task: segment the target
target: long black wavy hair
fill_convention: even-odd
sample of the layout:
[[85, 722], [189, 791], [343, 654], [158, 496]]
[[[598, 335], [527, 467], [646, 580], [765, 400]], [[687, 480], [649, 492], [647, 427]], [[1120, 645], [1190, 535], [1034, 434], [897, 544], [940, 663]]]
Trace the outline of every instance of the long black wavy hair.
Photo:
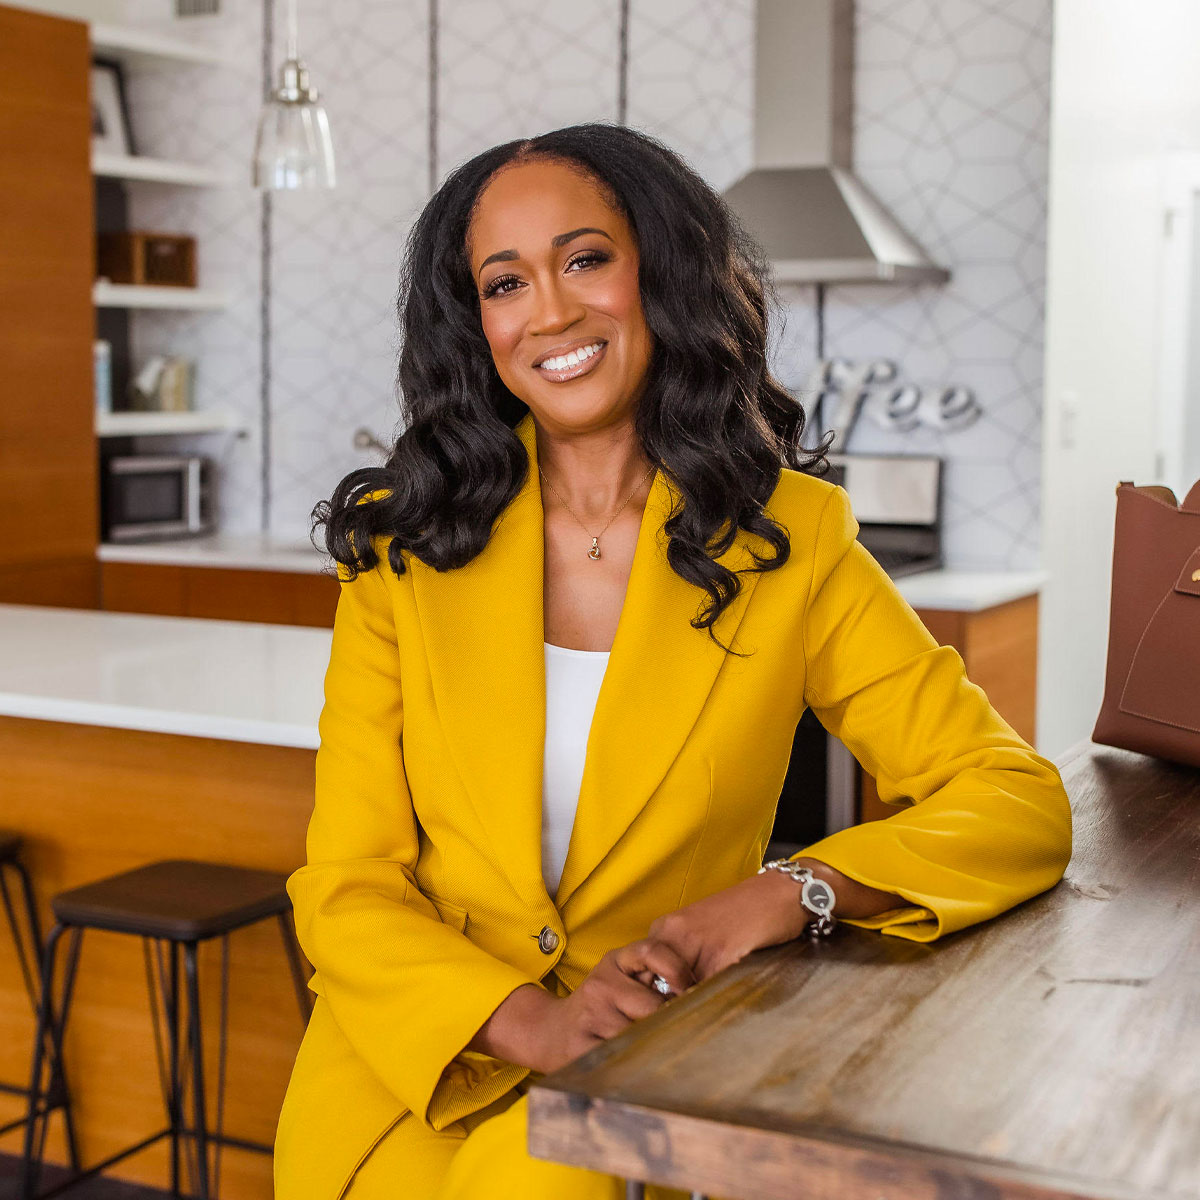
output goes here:
[[324, 524], [327, 549], [353, 579], [379, 562], [371, 538], [389, 534], [387, 561], [397, 576], [405, 572], [402, 550], [440, 571], [467, 564], [485, 548], [496, 518], [522, 487], [531, 464], [514, 428], [529, 408], [500, 381], [482, 328], [479, 300], [465, 248], [468, 229], [480, 193], [502, 167], [534, 159], [557, 161], [587, 174], [631, 225], [639, 255], [639, 292], [655, 345], [634, 423], [644, 453], [678, 494], [666, 526], [670, 567], [708, 596], [692, 625], [708, 631], [742, 587], [738, 574], [715, 561], [744, 529], [765, 543], [751, 552], [758, 571], [778, 569], [791, 553], [786, 530], [763, 512], [784, 465], [821, 475], [827, 468], [828, 439], [810, 451], [801, 446], [805, 413], [767, 369], [768, 302], [778, 305], [765, 256], [716, 192], [671, 149], [645, 133], [612, 123], [584, 123], [495, 146], [454, 169], [424, 208], [407, 237], [398, 302], [402, 333], [399, 379], [402, 428], [385, 464], [352, 470], [312, 511], [312, 534]]

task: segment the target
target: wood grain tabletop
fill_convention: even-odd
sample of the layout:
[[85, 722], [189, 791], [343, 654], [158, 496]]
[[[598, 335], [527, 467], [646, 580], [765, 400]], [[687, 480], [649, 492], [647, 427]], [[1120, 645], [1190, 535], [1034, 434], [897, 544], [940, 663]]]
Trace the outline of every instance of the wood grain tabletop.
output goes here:
[[535, 1085], [529, 1090], [529, 1149], [532, 1155], [735, 1200], [1040, 1200], [1064, 1197], [1118, 1200], [1200, 1198], [1200, 771], [1084, 741], [1059, 762], [1074, 814], [1074, 855], [1059, 886], [991, 921], [925, 946], [843, 925], [825, 942], [798, 941], [757, 951]]

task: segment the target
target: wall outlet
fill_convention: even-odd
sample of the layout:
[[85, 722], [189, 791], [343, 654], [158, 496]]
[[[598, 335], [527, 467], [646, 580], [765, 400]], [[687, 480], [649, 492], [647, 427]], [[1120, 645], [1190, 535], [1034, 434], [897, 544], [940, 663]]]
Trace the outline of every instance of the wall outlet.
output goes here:
[[1059, 411], [1059, 444], [1062, 449], [1076, 449], [1078, 439], [1079, 395], [1075, 389], [1063, 389], [1060, 394]]

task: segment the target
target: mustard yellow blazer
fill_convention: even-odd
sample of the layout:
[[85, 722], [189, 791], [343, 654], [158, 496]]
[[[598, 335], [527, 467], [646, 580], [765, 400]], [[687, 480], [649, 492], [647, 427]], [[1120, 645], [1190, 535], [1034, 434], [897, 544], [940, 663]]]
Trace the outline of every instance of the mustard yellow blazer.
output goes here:
[[[704, 596], [668, 566], [662, 525], [672, 506], [667, 483], [656, 473], [641, 525], [624, 605], [593, 719], [575, 822], [557, 895], [548, 895], [540, 870], [541, 776], [544, 746], [543, 516], [532, 417], [516, 427], [532, 463], [524, 487], [504, 511], [484, 552], [464, 567], [439, 573], [406, 552], [407, 574], [395, 577], [381, 537], [379, 566], [342, 586], [325, 686], [307, 862], [288, 879], [301, 945], [314, 968], [315, 1009], [296, 1060], [276, 1133], [277, 1200], [335, 1200], [373, 1145], [408, 1110], [440, 1131], [511, 1090], [530, 1070], [463, 1048], [510, 992], [531, 982], [563, 994], [581, 982], [606, 950], [642, 937], [653, 918], [726, 888], [756, 871], [765, 852], [798, 720], [808, 706], [874, 777], [894, 815], [826, 837], [805, 850], [859, 881], [900, 894], [910, 905], [855, 924], [923, 942], [987, 919], [1057, 883], [1071, 854], [1070, 809], [1057, 769], [1019, 737], [967, 678], [957, 650], [939, 646], [875, 560], [861, 547], [846, 491], [826, 481], [785, 468], [767, 507], [791, 537], [791, 558], [781, 570], [744, 575], [742, 591], [717, 622], [717, 634], [750, 657], [729, 656], [689, 623]], [[734, 569], [752, 564], [743, 534], [721, 560]]]

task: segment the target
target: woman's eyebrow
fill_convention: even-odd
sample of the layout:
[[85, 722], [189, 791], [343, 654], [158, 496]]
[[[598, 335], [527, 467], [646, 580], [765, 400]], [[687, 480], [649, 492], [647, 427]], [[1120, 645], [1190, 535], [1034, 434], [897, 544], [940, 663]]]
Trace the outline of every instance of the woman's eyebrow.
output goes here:
[[[591, 227], [582, 227], [568, 232], [556, 235], [551, 240], [552, 248], [557, 249], [574, 239], [585, 234], [598, 234], [614, 241], [612, 237], [602, 229]], [[494, 253], [486, 258], [480, 265], [479, 272], [492, 262], [513, 260], [519, 257], [518, 251], [514, 249], [509, 249]]]

